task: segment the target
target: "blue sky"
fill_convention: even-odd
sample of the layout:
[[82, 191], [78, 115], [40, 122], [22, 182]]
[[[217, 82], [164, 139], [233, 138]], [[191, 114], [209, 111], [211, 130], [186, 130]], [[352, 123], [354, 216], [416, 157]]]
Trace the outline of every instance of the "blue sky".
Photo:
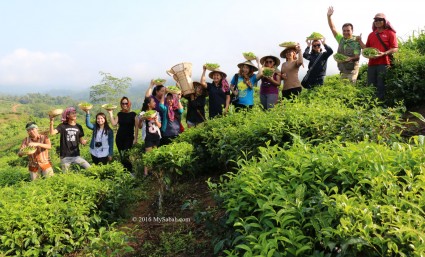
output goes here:
[[[165, 77], [171, 85], [173, 80], [164, 72], [174, 65], [181, 62], [193, 62], [193, 77], [196, 81], [201, 74], [203, 62], [219, 63], [223, 71], [230, 75], [237, 72], [237, 64], [243, 61], [242, 52], [252, 51], [259, 56], [270, 54], [278, 55], [282, 49], [277, 44], [286, 41], [298, 41], [305, 48], [305, 37], [314, 31], [322, 33], [327, 39], [327, 43], [336, 51], [337, 45], [328, 27], [326, 17], [327, 7], [333, 4], [335, 11], [333, 18], [338, 30], [344, 22], [354, 23], [354, 34], [362, 33], [364, 40], [371, 31], [372, 17], [379, 12], [384, 12], [395, 27], [398, 36], [405, 39], [415, 30], [425, 29], [425, 20], [420, 18], [425, 7], [425, 2], [418, 0], [405, 1], [408, 5], [400, 1], [390, 0], [368, 0], [350, 1], [308, 0], [300, 1], [266, 0], [262, 1], [244, 0], [218, 0], [212, 1], [196, 0], [160, 0], [152, 1], [120, 0], [84, 0], [63, 1], [45, 0], [0, 1], [2, 41], [0, 49], [0, 92], [14, 93], [19, 92], [47, 92], [53, 89], [67, 89], [84, 90], [100, 81], [99, 71], [108, 72], [117, 77], [127, 76], [133, 78], [133, 87], [145, 86], [151, 78]], [[335, 62], [331, 60], [328, 66], [328, 74], [335, 74], [337, 70]], [[307, 71], [300, 71], [300, 76]]]

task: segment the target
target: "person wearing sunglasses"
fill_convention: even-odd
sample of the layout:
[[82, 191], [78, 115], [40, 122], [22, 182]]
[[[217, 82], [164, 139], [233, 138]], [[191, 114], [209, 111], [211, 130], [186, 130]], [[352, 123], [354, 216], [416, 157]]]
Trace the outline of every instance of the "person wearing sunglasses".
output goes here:
[[379, 53], [376, 56], [369, 58], [368, 67], [368, 73], [367, 77], [368, 85], [374, 85], [377, 89], [377, 98], [382, 101], [384, 100], [386, 87], [385, 84], [385, 77], [387, 69], [391, 64], [390, 56], [398, 51], [398, 43], [395, 30], [394, 29], [383, 13], [379, 13], [374, 16], [372, 27], [372, 31], [368, 36], [366, 44], [364, 44], [361, 38], [361, 34], [357, 38], [358, 41], [362, 49], [366, 47], [372, 47], [378, 49]]
[[328, 24], [335, 38], [338, 43], [338, 48], [337, 53], [339, 53], [349, 57], [348, 59], [343, 62], [338, 62], [338, 68], [340, 72], [341, 79], [348, 79], [350, 82], [355, 83], [357, 79], [359, 70], [359, 61], [361, 50], [360, 44], [356, 41], [356, 36], [353, 36], [353, 26], [351, 23], [347, 23], [343, 24], [342, 29], [342, 34], [338, 32], [333, 22], [332, 17], [334, 10], [332, 6], [328, 8], [327, 16]]
[[120, 103], [121, 111], [118, 113], [116, 118], [113, 117], [113, 111], [108, 109], [108, 112], [110, 117], [111, 123], [114, 126], [118, 125], [118, 130], [116, 134], [116, 144], [120, 157], [121, 162], [126, 170], [132, 173], [132, 165], [129, 159], [128, 150], [130, 150], [133, 145], [137, 143], [138, 133], [138, 118], [136, 113], [131, 110], [131, 103], [128, 97], [125, 96], [121, 98]]
[[[328, 58], [333, 54], [333, 50], [325, 43], [325, 38], [319, 40], [306, 40], [307, 46], [303, 54], [304, 58], [309, 61], [308, 68], [308, 79], [306, 85], [303, 85], [305, 88], [310, 89], [318, 85], [323, 85], [324, 81], [324, 77], [326, 76], [327, 62]], [[326, 51], [324, 53], [321, 48], [322, 44]], [[312, 47], [311, 52], [310, 51], [310, 46]]]
[[260, 93], [260, 101], [264, 109], [266, 110], [273, 107], [277, 103], [279, 96], [279, 87], [281, 83], [281, 71], [277, 68], [280, 64], [280, 61], [278, 57], [270, 55], [261, 58], [260, 63], [264, 68], [268, 68], [273, 70], [273, 74], [270, 76], [264, 76], [264, 72], [261, 74], [257, 74], [257, 80], [261, 80]]

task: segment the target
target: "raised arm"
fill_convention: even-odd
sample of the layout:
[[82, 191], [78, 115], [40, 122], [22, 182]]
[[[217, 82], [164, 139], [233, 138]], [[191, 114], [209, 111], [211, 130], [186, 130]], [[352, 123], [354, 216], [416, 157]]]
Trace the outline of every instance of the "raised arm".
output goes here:
[[261, 78], [263, 75], [262, 67], [260, 61], [259, 57], [257, 55], [256, 60], [257, 64], [258, 72], [256, 76], [257, 76], [257, 79]]
[[54, 128], [54, 117], [50, 117], [52, 116], [48, 117], [50, 118], [49, 134], [52, 135], [54, 135], [58, 133], [58, 130]]
[[299, 44], [297, 44], [296, 49], [296, 50], [298, 54], [298, 59], [296, 60], [297, 66], [299, 66], [303, 65], [303, 55]]
[[202, 87], [207, 88], [206, 78], [205, 73], [206, 75], [206, 67], [204, 64], [203, 69], [203, 71], [201, 76], [201, 80], [200, 82], [202, 86]]
[[151, 96], [152, 94], [154, 84], [154, 80], [152, 79], [148, 88], [145, 94], [145, 96], [146, 98]]
[[86, 113], [86, 123], [87, 129], [88, 127], [91, 131], [92, 130], [94, 129], [94, 125], [90, 122], [90, 115], [89, 110], [84, 110]]
[[114, 127], [115, 126], [118, 124], [119, 121], [117, 116], [116, 120], [113, 116], [113, 112], [112, 110], [108, 110], [109, 117], [110, 117], [111, 123]]
[[331, 6], [328, 8], [327, 17], [329, 27], [331, 30], [334, 36], [335, 37], [336, 37], [338, 33], [334, 24], [331, 16], [333, 15], [334, 11], [333, 7]]

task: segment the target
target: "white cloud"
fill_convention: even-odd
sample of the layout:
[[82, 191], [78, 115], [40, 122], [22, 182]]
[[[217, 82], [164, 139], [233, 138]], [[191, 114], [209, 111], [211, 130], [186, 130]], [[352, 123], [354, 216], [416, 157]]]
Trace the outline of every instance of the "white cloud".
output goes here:
[[54, 85], [57, 87], [74, 85], [81, 86], [81, 84], [87, 77], [81, 69], [69, 55], [63, 53], [57, 52], [30, 51], [30, 50], [21, 48], [15, 50], [11, 53], [0, 58], [0, 85], [17, 86], [31, 86], [32, 88], [39, 87], [50, 87]]

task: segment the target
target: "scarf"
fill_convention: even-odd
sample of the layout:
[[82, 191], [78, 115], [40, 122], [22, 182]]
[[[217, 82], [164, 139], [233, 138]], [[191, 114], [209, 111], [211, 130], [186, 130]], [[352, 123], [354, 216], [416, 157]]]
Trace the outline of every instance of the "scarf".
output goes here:
[[177, 110], [179, 106], [178, 105], [178, 98], [176, 94], [172, 94], [173, 98], [173, 101], [172, 105], [166, 105], [168, 113], [168, 117], [171, 122], [174, 121], [175, 117], [175, 110]]
[[222, 85], [222, 89], [224, 93], [225, 92], [230, 91], [230, 87], [226, 79], [224, 77], [221, 81]]
[[72, 112], [76, 111], [77, 110], [73, 107], [67, 107], [63, 113], [62, 114], [61, 122], [66, 123], [67, 121], [67, 116]]

